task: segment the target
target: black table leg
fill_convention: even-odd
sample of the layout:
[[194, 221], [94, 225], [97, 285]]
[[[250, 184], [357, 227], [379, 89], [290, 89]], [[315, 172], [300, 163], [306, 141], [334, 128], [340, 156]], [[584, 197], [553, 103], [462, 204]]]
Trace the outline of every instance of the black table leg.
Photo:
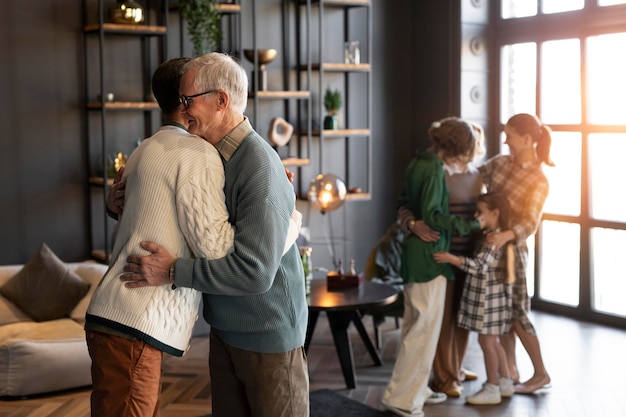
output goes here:
[[348, 327], [352, 321], [354, 316], [354, 311], [340, 311], [334, 312], [328, 311], [327, 314], [335, 345], [346, 384], [347, 388], [352, 389], [356, 388], [356, 375], [353, 362], [353, 356], [351, 342], [348, 333]]
[[370, 355], [376, 366], [383, 366], [382, 360], [378, 352], [375, 348], [362, 322], [361, 317], [361, 313], [357, 310], [354, 315], [352, 320], [360, 335]]
[[319, 311], [309, 311], [308, 322], [304, 347], [305, 349], [305, 353], [309, 354], [308, 353], [309, 348], [312, 337], [319, 315]]

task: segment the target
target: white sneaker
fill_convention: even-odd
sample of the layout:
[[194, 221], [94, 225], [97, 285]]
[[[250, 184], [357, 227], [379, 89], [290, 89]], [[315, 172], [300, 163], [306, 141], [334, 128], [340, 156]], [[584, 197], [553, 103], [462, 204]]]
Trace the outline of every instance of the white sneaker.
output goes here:
[[424, 413], [422, 411], [414, 413], [410, 412], [411, 411], [402, 410], [390, 405], [383, 402], [381, 402], [381, 403], [386, 410], [389, 411], [395, 415], [402, 417], [424, 417]]
[[477, 393], [473, 395], [466, 397], [466, 402], [470, 404], [476, 405], [499, 404], [501, 401], [500, 389], [498, 385], [488, 383], [484, 383], [482, 389]]
[[500, 393], [501, 397], [511, 397], [514, 393], [515, 390], [512, 378], [506, 378], [503, 377], [499, 378], [499, 383]]
[[445, 402], [447, 399], [447, 395], [444, 393], [438, 392], [434, 392], [431, 388], [427, 386], [426, 391], [427, 395], [425, 400], [425, 404], [439, 404]]

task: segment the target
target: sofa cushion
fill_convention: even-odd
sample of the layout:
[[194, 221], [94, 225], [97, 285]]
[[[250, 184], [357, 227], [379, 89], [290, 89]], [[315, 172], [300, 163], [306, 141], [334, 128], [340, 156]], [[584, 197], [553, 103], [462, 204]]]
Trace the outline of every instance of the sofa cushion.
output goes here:
[[5, 298], [0, 294], [0, 326], [17, 322], [26, 321], [31, 321], [31, 318], [23, 312], [14, 304]]
[[13, 278], [0, 287], [0, 294], [20, 308], [24, 312], [37, 321], [44, 321], [57, 319], [66, 316], [88, 292], [90, 286], [76, 274], [53, 253], [44, 242], [39, 250]]
[[90, 367], [91, 363], [86, 343], [83, 326], [68, 318], [39, 323], [31, 321], [0, 326], [0, 396], [25, 396], [91, 385]]
[[69, 317], [80, 323], [84, 323], [87, 309], [92, 296], [107, 270], [109, 266], [91, 261], [90, 261], [89, 262], [69, 263], [70, 269], [72, 270], [86, 282], [90, 285], [89, 291], [75, 307], [71, 312]]

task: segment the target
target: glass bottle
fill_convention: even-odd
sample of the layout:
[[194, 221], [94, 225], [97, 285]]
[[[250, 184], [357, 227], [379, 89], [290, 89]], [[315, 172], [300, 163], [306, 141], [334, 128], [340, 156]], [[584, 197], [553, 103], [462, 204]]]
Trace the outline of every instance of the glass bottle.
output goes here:
[[305, 289], [306, 295], [310, 294], [311, 286], [311, 281], [313, 277], [313, 268], [311, 262], [312, 247], [301, 247], [299, 249], [302, 263], [304, 272]]
[[338, 259], [337, 262], [337, 273], [340, 275], [344, 275], [343, 263], [342, 259]]

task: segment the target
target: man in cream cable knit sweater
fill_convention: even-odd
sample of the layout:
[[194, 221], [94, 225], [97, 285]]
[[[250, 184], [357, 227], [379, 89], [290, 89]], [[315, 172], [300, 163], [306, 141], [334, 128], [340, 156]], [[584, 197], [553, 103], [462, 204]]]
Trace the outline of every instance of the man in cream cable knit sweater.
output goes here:
[[124, 172], [127, 194], [112, 254], [112, 264], [93, 295], [86, 316], [87, 341], [92, 361], [92, 416], [118, 417], [123, 416], [158, 416], [159, 410], [162, 352], [180, 356], [187, 350], [198, 311], [201, 294], [190, 288], [172, 289], [170, 285], [147, 288], [137, 291], [126, 289], [118, 278], [128, 255], [140, 251], [139, 242], [146, 239], [157, 241], [179, 256], [192, 257], [221, 258], [231, 251], [234, 234], [224, 202], [224, 175], [222, 163], [215, 148], [203, 139], [187, 132], [183, 108], [178, 99], [178, 90], [186, 58], [178, 58], [161, 64], [152, 78], [152, 89], [166, 120], [163, 126], [151, 137], [143, 141], [130, 157]]
[[290, 217], [295, 205], [292, 187], [284, 174], [284, 169], [278, 155], [260, 135], [254, 131], [244, 114], [248, 92], [247, 74], [239, 64], [225, 54], [211, 53], [192, 60], [186, 65], [180, 91], [189, 124], [189, 131], [203, 137], [217, 148], [223, 160], [226, 182], [224, 191], [230, 220], [235, 226], [234, 251], [219, 259], [195, 259], [175, 253], [161, 246], [161, 242], [143, 242], [142, 247], [152, 253], [148, 256], [132, 255], [125, 269], [128, 273], [121, 277], [134, 292], [170, 283], [179, 288], [193, 288], [203, 292], [204, 317], [211, 326], [211, 343], [209, 361], [212, 384], [212, 412], [214, 417], [301, 417], [309, 415], [308, 396], [308, 370], [303, 346], [306, 332], [308, 313], [301, 260], [295, 244], [286, 254], [281, 256]]

